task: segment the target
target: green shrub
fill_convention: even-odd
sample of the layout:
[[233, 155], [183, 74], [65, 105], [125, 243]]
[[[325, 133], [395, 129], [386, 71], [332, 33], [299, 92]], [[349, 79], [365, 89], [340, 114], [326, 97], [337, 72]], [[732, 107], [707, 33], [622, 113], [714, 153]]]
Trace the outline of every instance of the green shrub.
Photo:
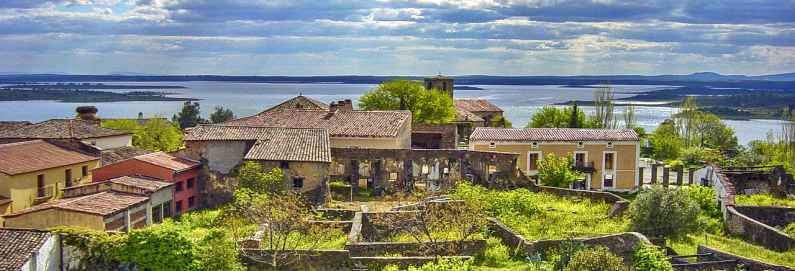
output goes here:
[[560, 244], [557, 255], [559, 255], [555, 262], [555, 269], [558, 270], [565, 268], [578, 253], [583, 250], [587, 248], [585, 246], [582, 242], [574, 241], [565, 241]]
[[783, 230], [786, 234], [792, 237], [795, 237], [795, 222], [788, 224]]
[[648, 236], [663, 238], [679, 238], [685, 236], [689, 233], [698, 231], [700, 223], [698, 219], [700, 212], [699, 204], [690, 198], [688, 192], [683, 189], [668, 189], [658, 186], [642, 191], [634, 201], [630, 205], [629, 215], [631, 222], [631, 229], [642, 233]]
[[701, 214], [713, 218], [722, 218], [722, 214], [718, 203], [716, 199], [716, 194], [713, 188], [706, 186], [694, 186], [681, 187], [687, 192], [689, 197], [698, 204], [701, 210]]
[[637, 247], [633, 253], [633, 266], [635, 271], [673, 271], [674, 269], [662, 249], [656, 246], [649, 244], [642, 244]]
[[284, 176], [280, 168], [274, 168], [269, 171], [265, 171], [264, 167], [259, 163], [251, 161], [246, 161], [237, 168], [235, 176], [237, 177], [239, 188], [249, 189], [256, 193], [283, 193], [286, 189], [286, 185], [284, 181]]
[[453, 258], [441, 258], [433, 262], [429, 262], [420, 267], [410, 267], [406, 270], [411, 271], [468, 271], [473, 270], [473, 259], [466, 260]]
[[573, 256], [567, 265], [563, 270], [566, 271], [623, 271], [628, 269], [624, 267], [622, 258], [617, 256], [609, 251], [605, 246], [598, 246], [596, 247], [588, 248], [581, 250]]
[[777, 206], [795, 208], [795, 199], [791, 197], [783, 198], [777, 198], [772, 196], [768, 194], [756, 194], [752, 195], [738, 195], [734, 198], [737, 205], [765, 206]]
[[328, 184], [331, 189], [338, 188], [350, 188], [351, 186], [341, 180], [333, 180], [328, 183]]
[[180, 230], [175, 227], [162, 224], [139, 230], [134, 230], [128, 233], [128, 239], [125, 245], [120, 251], [119, 257], [121, 261], [135, 263], [142, 270], [199, 270], [197, 252], [192, 243], [187, 237], [182, 234]]
[[572, 169], [573, 163], [573, 159], [569, 156], [557, 156], [551, 153], [537, 161], [538, 175], [537, 175], [541, 183], [545, 185], [557, 187], [568, 187], [572, 183], [582, 176], [582, 174]]

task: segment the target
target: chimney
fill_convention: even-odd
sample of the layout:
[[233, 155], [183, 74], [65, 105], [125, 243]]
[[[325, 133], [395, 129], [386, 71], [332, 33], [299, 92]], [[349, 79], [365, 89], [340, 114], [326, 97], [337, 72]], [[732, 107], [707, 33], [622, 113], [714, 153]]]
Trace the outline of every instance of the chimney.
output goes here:
[[329, 112], [335, 112], [340, 109], [341, 104], [340, 106], [337, 102], [331, 102], [329, 105]]
[[94, 123], [98, 125], [100, 120], [97, 116], [98, 109], [94, 106], [81, 106], [76, 108], [77, 116], [78, 119], [89, 122]]
[[350, 99], [346, 99], [343, 101], [341, 101], [339, 102], [343, 104], [342, 109], [342, 110], [349, 111], [353, 111], [352, 100]]

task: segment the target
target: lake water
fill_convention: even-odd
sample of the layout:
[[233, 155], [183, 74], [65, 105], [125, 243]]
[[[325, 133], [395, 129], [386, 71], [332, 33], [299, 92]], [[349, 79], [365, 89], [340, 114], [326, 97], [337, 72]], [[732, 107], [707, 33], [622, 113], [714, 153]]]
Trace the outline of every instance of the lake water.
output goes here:
[[[185, 89], [167, 90], [171, 92], [179, 92], [179, 96], [199, 98], [202, 112], [205, 116], [216, 106], [224, 106], [232, 109], [237, 116], [248, 116], [300, 94], [312, 97], [325, 102], [346, 99], [356, 100], [359, 96], [375, 87], [375, 85], [357, 84], [317, 84], [206, 82], [118, 82], [118, 84], [141, 85], [176, 85], [188, 87]], [[455, 98], [485, 98], [505, 110], [505, 114], [515, 127], [523, 127], [535, 111], [546, 105], [573, 100], [593, 100], [593, 89], [556, 86], [525, 86], [475, 85], [485, 90], [456, 90]], [[26, 120], [34, 122], [55, 118], [73, 118], [75, 106], [94, 105], [99, 109], [99, 116], [109, 118], [135, 118], [140, 111], [146, 116], [159, 115], [169, 117], [181, 109], [182, 102], [124, 102], [102, 103], [63, 103], [52, 101], [13, 101], [0, 103], [0, 120]], [[739, 140], [743, 144], [756, 139], [765, 139], [768, 132], [776, 133], [780, 131], [781, 120], [761, 120], [739, 121], [725, 120], [727, 124], [734, 128]], [[650, 131], [674, 112], [672, 108], [649, 106], [636, 106], [635, 112], [639, 125]], [[666, 86], [629, 86], [613, 85], [617, 98], [629, 97], [636, 93], [657, 89]], [[592, 108], [582, 107], [584, 111], [590, 112]], [[622, 107], [617, 107], [616, 112], [623, 112]]]

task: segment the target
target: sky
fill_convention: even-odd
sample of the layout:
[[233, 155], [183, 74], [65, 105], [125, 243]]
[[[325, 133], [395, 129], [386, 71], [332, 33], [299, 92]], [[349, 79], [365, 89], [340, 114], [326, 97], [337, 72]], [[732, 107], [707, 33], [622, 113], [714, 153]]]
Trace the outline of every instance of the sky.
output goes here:
[[795, 72], [795, 0], [580, 0], [264, 0], [0, 0], [0, 73], [47, 73], [100, 74], [118, 73], [251, 75], [425, 75], [432, 74], [465, 75], [478, 74], [501, 75], [685, 74], [704, 71], [752, 75]]

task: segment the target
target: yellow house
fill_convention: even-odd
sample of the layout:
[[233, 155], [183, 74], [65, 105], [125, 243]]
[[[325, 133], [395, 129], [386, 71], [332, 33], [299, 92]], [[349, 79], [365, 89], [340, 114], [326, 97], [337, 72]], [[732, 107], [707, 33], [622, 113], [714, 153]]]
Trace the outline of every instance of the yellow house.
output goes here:
[[479, 127], [471, 134], [469, 147], [473, 150], [507, 152], [520, 154], [518, 164], [522, 171], [529, 176], [535, 176], [538, 172], [536, 162], [549, 154], [553, 154], [557, 156], [571, 156], [574, 161], [574, 167], [585, 174], [585, 184], [580, 189], [597, 190], [629, 191], [639, 188], [639, 178], [638, 171], [640, 152], [640, 146], [638, 134], [630, 129], [585, 129], [563, 128], [528, 128], [524, 129]]
[[60, 197], [60, 189], [91, 181], [91, 170], [99, 167], [99, 158], [57, 146], [41, 140], [35, 140], [8, 144], [0, 144], [0, 215], [17, 211]]

